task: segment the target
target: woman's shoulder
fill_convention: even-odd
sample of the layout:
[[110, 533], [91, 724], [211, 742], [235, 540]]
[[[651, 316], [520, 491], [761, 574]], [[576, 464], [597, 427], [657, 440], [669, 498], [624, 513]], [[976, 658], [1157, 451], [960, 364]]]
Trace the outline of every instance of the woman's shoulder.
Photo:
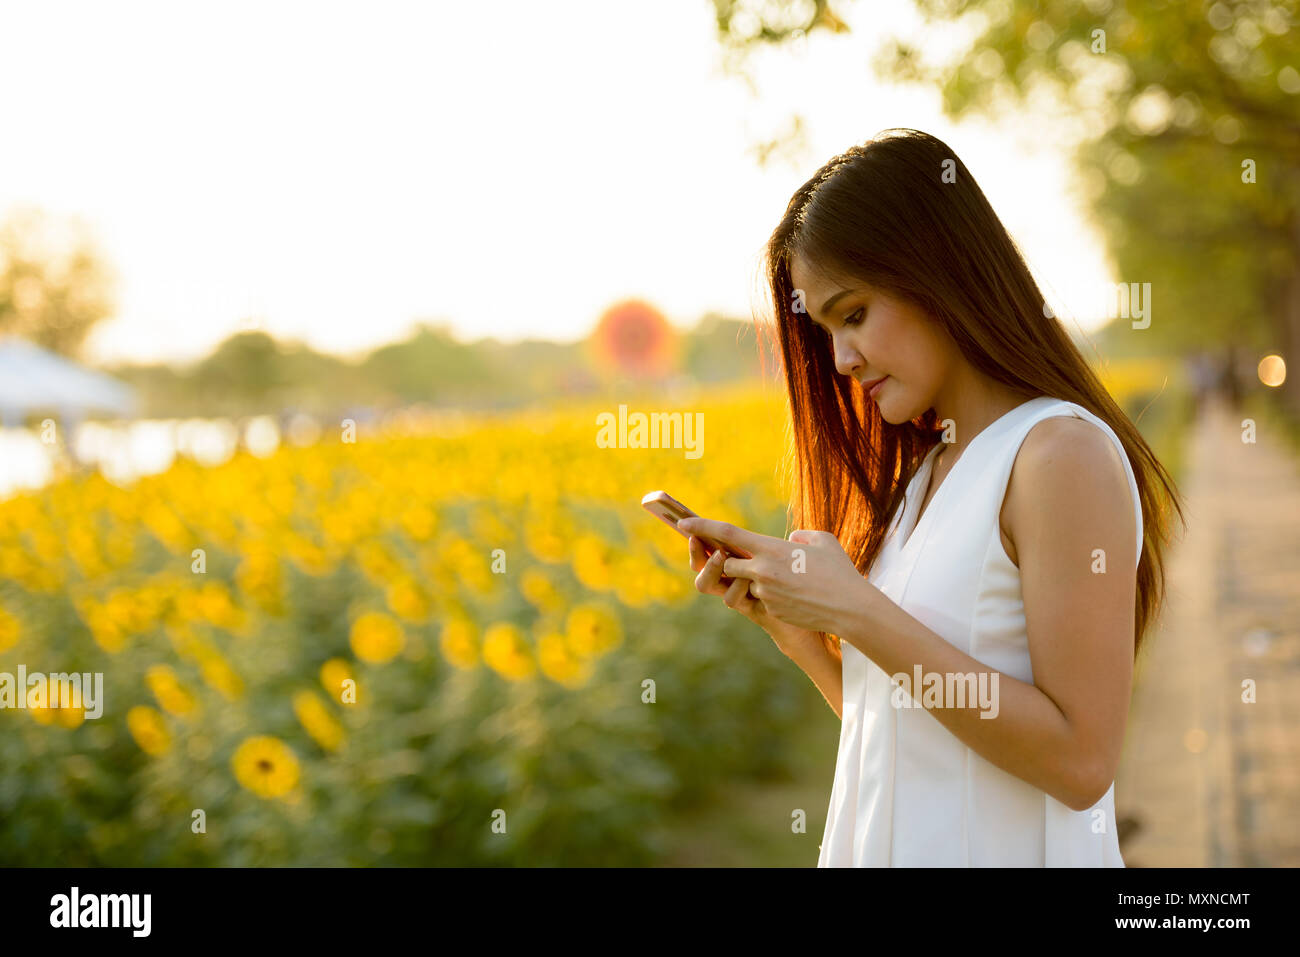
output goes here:
[[1063, 521], [1069, 516], [1083, 523], [1102, 521], [1101, 516], [1110, 516], [1121, 525], [1137, 508], [1131, 468], [1113, 431], [1101, 421], [1084, 415], [1063, 413], [1082, 411], [1072, 403], [1066, 403], [1061, 414], [1047, 416], [1031, 425], [1015, 457], [1002, 513], [1014, 541], [1016, 529], [1051, 516]]
[[1125, 460], [1122, 444], [1114, 431], [1104, 420], [1070, 400], [1043, 397], [1043, 402], [1031, 417], [1029, 425], [1019, 446], [1016, 465], [1028, 460], [1031, 468], [1041, 468], [1063, 458], [1076, 464], [1088, 466], [1090, 471], [1116, 465], [1123, 476]]

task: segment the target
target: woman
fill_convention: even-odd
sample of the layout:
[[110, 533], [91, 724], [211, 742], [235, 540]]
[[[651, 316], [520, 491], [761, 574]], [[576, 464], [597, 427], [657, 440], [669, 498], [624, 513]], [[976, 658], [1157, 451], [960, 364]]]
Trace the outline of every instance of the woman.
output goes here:
[[[796, 192], [768, 245], [766, 260], [793, 431], [797, 482], [788, 541], [700, 518], [685, 523], [697, 587], [754, 621], [813, 679], [843, 723], [819, 866], [1121, 866], [1112, 786], [1123, 744], [1135, 657], [1163, 599], [1162, 542], [1170, 539], [1171, 506], [1183, 516], [1174, 482], [1054, 319], [1018, 250], [964, 165], [943, 142], [922, 132], [890, 131], [833, 159]], [[705, 554], [696, 534], [741, 547], [751, 559]]]

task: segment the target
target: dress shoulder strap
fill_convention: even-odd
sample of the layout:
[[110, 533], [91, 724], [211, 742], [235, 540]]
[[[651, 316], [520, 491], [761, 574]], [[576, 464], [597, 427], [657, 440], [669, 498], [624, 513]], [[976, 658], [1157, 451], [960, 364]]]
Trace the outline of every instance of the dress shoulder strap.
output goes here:
[[1124, 447], [1117, 434], [1106, 421], [1073, 401], [1049, 397], [1040, 397], [1025, 404], [1012, 413], [1013, 418], [999, 444], [999, 453], [987, 465], [996, 477], [995, 486], [999, 492], [998, 503], [1000, 511], [1014, 462], [1024, 440], [1033, 426], [1047, 418], [1064, 415], [1071, 415], [1089, 422], [1103, 431], [1114, 445], [1119, 453], [1129, 485], [1135, 512], [1136, 538], [1135, 567], [1140, 560], [1144, 530], [1140, 495], [1134, 470]]

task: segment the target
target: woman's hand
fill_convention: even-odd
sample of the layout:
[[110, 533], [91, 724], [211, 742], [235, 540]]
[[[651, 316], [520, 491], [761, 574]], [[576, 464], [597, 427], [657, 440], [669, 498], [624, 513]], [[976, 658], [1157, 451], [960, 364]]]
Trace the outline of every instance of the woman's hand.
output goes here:
[[[753, 556], [749, 559], [734, 558], [717, 551], [709, 562], [720, 566], [711, 570], [706, 563], [697, 582], [697, 589], [713, 594], [724, 594], [724, 602], [766, 628], [762, 621], [776, 621], [792, 628], [814, 632], [838, 633], [845, 621], [859, 620], [885, 596], [861, 575], [834, 535], [821, 531], [797, 530], [786, 540], [760, 535], [724, 522], [698, 518], [680, 520], [677, 526], [691, 535], [701, 534], [716, 542], [737, 547]], [[723, 593], [718, 591], [721, 577], [734, 579]], [[696, 554], [692, 545], [692, 568]]]
[[720, 550], [715, 550], [711, 557], [707, 555], [701, 540], [692, 535], [689, 539], [690, 565], [697, 572], [696, 587], [700, 592], [722, 597], [725, 604], [743, 615], [766, 631], [783, 654], [797, 660], [805, 651], [825, 649], [819, 633], [789, 625], [771, 616], [759, 601], [750, 596], [748, 588], [749, 580], [737, 578], [725, 584], [722, 580], [722, 562], [727, 556]]

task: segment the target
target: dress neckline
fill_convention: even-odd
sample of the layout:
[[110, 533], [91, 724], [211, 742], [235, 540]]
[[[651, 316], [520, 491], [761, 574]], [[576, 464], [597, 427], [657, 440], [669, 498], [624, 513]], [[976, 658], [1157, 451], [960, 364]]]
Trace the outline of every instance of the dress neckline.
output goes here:
[[[955, 472], [971, 457], [970, 453], [982, 439], [1012, 415], [1024, 409], [1031, 404], [1049, 396], [1037, 396], [1014, 407], [988, 424], [971, 439], [966, 449], [952, 465], [922, 512], [919, 508], [925, 496], [915, 497], [908, 504], [898, 531], [901, 551], [911, 544], [920, 528], [934, 513], [946, 491], [951, 486]], [[934, 460], [944, 443], [941, 441], [930, 449], [913, 478], [913, 483], [923, 482], [927, 492], [931, 477]]]

